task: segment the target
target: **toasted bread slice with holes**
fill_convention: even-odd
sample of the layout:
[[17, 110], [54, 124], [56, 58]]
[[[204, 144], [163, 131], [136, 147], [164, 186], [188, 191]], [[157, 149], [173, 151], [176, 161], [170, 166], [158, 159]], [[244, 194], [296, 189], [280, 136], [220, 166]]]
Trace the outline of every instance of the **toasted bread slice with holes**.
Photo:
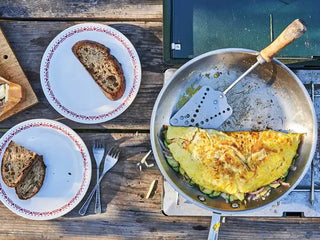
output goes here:
[[2, 178], [5, 184], [10, 187], [15, 187], [21, 180], [27, 168], [32, 165], [36, 158], [37, 154], [21, 146], [13, 141], [11, 141], [5, 151], [2, 159], [1, 168], [1, 172]]
[[111, 100], [115, 100], [119, 99], [123, 96], [125, 89], [125, 80], [123, 72], [121, 65], [114, 56], [110, 54], [110, 49], [107, 47], [99, 43], [92, 41], [86, 40], [77, 42], [72, 48], [73, 52], [98, 85], [107, 98]]
[[0, 116], [1, 116], [13, 108], [21, 101], [22, 97], [22, 89], [20, 85], [9, 81], [5, 79], [2, 77], [0, 77]]
[[16, 193], [19, 198], [23, 200], [26, 200], [32, 197], [36, 194], [38, 193], [41, 188], [42, 187], [45, 176], [46, 171], [46, 167], [43, 161], [43, 157], [39, 155], [37, 155], [35, 160], [31, 166], [27, 169], [21, 180], [17, 185], [15, 188]]

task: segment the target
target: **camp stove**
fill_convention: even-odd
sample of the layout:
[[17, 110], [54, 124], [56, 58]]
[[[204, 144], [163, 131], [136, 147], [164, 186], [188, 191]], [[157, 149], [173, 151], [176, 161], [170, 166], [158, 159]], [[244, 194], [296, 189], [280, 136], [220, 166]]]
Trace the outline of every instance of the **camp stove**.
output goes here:
[[[204, 53], [214, 50], [227, 48], [262, 49], [275, 39], [287, 24], [297, 18], [303, 19], [307, 24], [307, 32], [304, 38], [300, 38], [293, 44], [280, 51], [276, 58], [293, 70], [306, 87], [314, 103], [318, 122], [320, 118], [320, 69], [320, 57], [319, 19], [320, 19], [319, 9], [314, 7], [318, 4], [317, 0], [256, 1], [246, 0], [233, 1], [229, 0], [219, 1], [200, 0], [196, 1], [188, 0], [163, 0], [163, 52], [164, 62], [168, 64], [182, 64]], [[212, 216], [211, 224], [208, 239], [218, 239], [218, 222], [229, 216], [282, 217], [290, 216], [305, 217], [320, 217], [320, 152], [318, 146], [311, 166], [298, 186], [285, 197], [271, 205], [256, 210], [223, 214], [214, 214], [189, 202], [180, 195], [164, 179], [163, 190], [162, 207], [163, 213], [169, 216]], [[177, 69], [168, 69], [165, 73], [165, 80], [170, 78]]]

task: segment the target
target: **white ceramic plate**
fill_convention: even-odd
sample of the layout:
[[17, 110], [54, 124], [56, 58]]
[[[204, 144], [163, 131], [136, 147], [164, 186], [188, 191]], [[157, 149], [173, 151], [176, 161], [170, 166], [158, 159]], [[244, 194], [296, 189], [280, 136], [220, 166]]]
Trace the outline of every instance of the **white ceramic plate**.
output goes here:
[[8, 144], [12, 140], [26, 148], [44, 156], [42, 157], [46, 166], [46, 173], [43, 185], [38, 193], [28, 200], [21, 200], [16, 196], [15, 189], [5, 185], [1, 176], [0, 183], [0, 199], [10, 210], [19, 215], [26, 218], [36, 220], [43, 220], [52, 219], [64, 215], [75, 207], [83, 198], [89, 186], [91, 178], [91, 162], [89, 153], [82, 139], [71, 129], [63, 124], [55, 121], [42, 119], [35, 119], [20, 123], [9, 130], [4, 134], [0, 140], [0, 161], [1, 163], [3, 154]]
[[[141, 67], [138, 55], [134, 47], [128, 39], [118, 31], [106, 25], [94, 23], [86, 23], [73, 26], [63, 31], [54, 38], [47, 48], [43, 56], [40, 69], [40, 76], [42, 88], [46, 97], [51, 105], [62, 115], [74, 121], [82, 123], [101, 123], [115, 118], [127, 109], [134, 99], [139, 89], [141, 78]], [[105, 97], [105, 96], [89, 74], [72, 52], [72, 45], [81, 40], [90, 40], [98, 42], [110, 48], [110, 53], [115, 56], [122, 66], [125, 78], [126, 88], [123, 96], [118, 100], [112, 101]]]

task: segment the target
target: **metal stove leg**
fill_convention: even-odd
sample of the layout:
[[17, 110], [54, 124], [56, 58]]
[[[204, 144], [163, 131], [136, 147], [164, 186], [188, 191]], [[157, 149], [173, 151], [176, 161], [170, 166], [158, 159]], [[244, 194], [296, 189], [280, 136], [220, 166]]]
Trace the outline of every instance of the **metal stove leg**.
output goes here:
[[[314, 194], [315, 190], [314, 185], [314, 166], [315, 156], [312, 160], [311, 167], [311, 180], [310, 197], [310, 202], [312, 206], [314, 203]], [[311, 98], [314, 105], [315, 98], [316, 96], [315, 93], [315, 89], [313, 81], [311, 84]]]
[[219, 227], [220, 227], [221, 214], [217, 213], [213, 213], [211, 221], [211, 223], [209, 231], [208, 240], [217, 240], [218, 238]]

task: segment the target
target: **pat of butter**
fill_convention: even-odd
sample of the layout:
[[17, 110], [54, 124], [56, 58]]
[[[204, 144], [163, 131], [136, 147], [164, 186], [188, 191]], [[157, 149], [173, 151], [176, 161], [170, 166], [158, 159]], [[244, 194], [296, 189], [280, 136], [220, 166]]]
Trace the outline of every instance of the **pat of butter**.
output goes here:
[[0, 99], [6, 98], [5, 99], [5, 101], [7, 101], [8, 95], [8, 91], [9, 87], [8, 84], [1, 84], [0, 87]]

